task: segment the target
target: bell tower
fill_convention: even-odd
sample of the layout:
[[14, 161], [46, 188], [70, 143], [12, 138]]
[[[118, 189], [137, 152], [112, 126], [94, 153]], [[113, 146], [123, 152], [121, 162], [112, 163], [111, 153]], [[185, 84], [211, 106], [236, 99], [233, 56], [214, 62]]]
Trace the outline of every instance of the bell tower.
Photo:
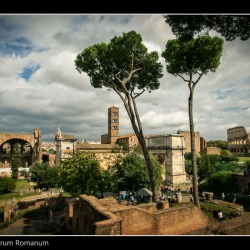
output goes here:
[[119, 134], [119, 108], [113, 106], [108, 109], [108, 144], [112, 144], [116, 143], [117, 138], [118, 140]]

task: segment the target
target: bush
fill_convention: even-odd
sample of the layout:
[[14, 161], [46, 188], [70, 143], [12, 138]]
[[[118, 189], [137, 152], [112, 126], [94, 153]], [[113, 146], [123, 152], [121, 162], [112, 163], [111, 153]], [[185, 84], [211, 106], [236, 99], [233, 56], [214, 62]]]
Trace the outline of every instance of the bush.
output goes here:
[[11, 192], [9, 191], [15, 190], [16, 186], [16, 184], [15, 180], [9, 177], [0, 177], [0, 192], [1, 194]]
[[232, 192], [236, 192], [240, 191], [240, 189], [235, 176], [228, 172], [220, 171], [222, 172], [218, 172], [211, 175], [211, 177], [209, 181], [209, 185], [213, 191], [213, 192], [218, 193], [226, 192], [228, 193]]

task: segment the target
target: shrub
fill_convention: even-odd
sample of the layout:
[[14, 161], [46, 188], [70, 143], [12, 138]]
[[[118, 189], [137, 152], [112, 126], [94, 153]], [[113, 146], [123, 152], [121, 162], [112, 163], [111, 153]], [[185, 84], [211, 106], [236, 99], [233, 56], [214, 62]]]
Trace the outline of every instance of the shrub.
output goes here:
[[9, 177], [0, 177], [0, 191], [1, 195], [3, 193], [7, 193], [16, 188], [16, 184], [15, 180]]

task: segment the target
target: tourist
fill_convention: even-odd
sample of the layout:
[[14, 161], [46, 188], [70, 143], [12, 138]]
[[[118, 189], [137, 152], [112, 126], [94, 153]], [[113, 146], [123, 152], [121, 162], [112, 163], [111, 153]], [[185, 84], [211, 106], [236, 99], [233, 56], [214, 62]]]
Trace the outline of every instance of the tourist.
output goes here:
[[219, 210], [218, 211], [218, 220], [221, 221], [224, 219], [223, 213]]
[[222, 200], [225, 200], [225, 195], [226, 194], [222, 193]]

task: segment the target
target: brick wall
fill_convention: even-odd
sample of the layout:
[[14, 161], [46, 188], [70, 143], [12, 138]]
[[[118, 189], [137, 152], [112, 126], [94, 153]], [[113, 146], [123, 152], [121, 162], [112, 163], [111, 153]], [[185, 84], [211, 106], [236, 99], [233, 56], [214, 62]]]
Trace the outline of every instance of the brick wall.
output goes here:
[[213, 154], [220, 155], [221, 149], [217, 147], [207, 147], [207, 154]]
[[78, 210], [73, 214], [73, 228], [73, 234], [88, 235], [96, 235], [94, 234], [103, 235], [107, 235], [120, 234], [120, 219], [118, 218], [112, 213], [98, 202], [98, 199], [92, 196], [80, 195], [75, 207], [73, 208]]
[[161, 204], [155, 203], [150, 203], [133, 206], [127, 206], [124, 204], [118, 204], [116, 200], [111, 198], [105, 200], [101, 199], [99, 200], [92, 196], [81, 195], [76, 203], [78, 205], [73, 208], [78, 210], [74, 211], [73, 234], [88, 235], [116, 235], [120, 234], [125, 235], [180, 235], [198, 229], [206, 227], [208, 224], [208, 218], [196, 207], [192, 204], [168, 208], [167, 202]]

